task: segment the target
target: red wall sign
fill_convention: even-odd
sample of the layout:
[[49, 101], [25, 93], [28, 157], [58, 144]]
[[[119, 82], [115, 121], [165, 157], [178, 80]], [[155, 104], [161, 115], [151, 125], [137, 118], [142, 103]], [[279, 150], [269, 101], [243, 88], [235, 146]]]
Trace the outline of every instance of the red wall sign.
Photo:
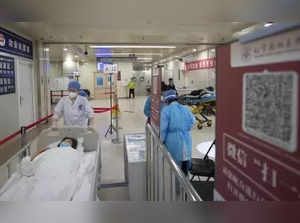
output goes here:
[[300, 120], [298, 108], [300, 104], [299, 98], [300, 76], [300, 61], [276, 63], [272, 63], [265, 65], [258, 65], [231, 67], [231, 45], [217, 48], [217, 57], [223, 59], [217, 60], [217, 89], [218, 95], [217, 108], [216, 175], [216, 191], [227, 201], [239, 200], [244, 201], [250, 200], [255, 201], [291, 201], [300, 200], [300, 151], [299, 147], [300, 133], [298, 129]]
[[209, 59], [199, 60], [191, 62], [186, 62], [185, 65], [185, 71], [191, 71], [205, 69], [210, 69], [215, 68], [216, 64], [216, 58], [211, 58]]

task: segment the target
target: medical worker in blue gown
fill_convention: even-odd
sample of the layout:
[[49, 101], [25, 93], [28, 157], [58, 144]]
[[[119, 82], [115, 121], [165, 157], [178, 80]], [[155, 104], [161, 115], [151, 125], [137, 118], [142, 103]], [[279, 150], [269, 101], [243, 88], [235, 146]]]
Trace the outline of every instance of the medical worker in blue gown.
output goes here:
[[69, 83], [68, 86], [69, 95], [62, 98], [60, 100], [56, 106], [54, 112], [54, 124], [55, 128], [57, 125], [56, 123], [58, 119], [62, 116], [64, 117], [64, 125], [67, 126], [74, 126], [87, 127], [88, 125], [88, 120], [93, 118], [93, 114], [94, 114], [93, 110], [86, 97], [81, 96], [79, 95], [80, 87], [80, 83], [74, 80]]
[[151, 92], [151, 88], [147, 88], [147, 94], [148, 96], [144, 105], [144, 114], [147, 118], [147, 123], [150, 123], [151, 109], [151, 103], [152, 99]]
[[166, 146], [168, 150], [177, 164], [187, 176], [188, 171], [191, 167], [192, 147], [192, 139], [190, 133], [189, 133], [195, 123], [195, 119], [194, 115], [190, 112], [189, 108], [185, 106], [178, 103], [176, 97], [176, 90], [168, 90], [163, 93], [164, 100], [166, 104], [161, 113], [160, 126], [160, 136], [161, 140]]
[[87, 93], [83, 90], [80, 90], [78, 94], [83, 97], [87, 98], [88, 97]]
[[[152, 101], [151, 88], [147, 88], [147, 92], [148, 96], [145, 102], [144, 107], [144, 114], [147, 118], [147, 123], [148, 123], [152, 124], [150, 123], [151, 111], [151, 105]], [[160, 111], [162, 110], [165, 105], [165, 104], [162, 100], [160, 103]]]

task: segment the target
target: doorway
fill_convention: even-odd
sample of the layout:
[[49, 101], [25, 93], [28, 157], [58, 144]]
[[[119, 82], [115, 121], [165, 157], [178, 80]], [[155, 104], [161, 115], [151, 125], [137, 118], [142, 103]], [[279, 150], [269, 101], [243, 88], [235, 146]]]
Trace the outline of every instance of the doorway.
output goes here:
[[18, 75], [19, 83], [19, 108], [20, 112], [19, 114], [20, 122], [20, 126], [26, 126], [33, 122], [34, 120], [34, 111], [33, 90], [33, 66], [31, 62], [21, 61], [19, 63]]

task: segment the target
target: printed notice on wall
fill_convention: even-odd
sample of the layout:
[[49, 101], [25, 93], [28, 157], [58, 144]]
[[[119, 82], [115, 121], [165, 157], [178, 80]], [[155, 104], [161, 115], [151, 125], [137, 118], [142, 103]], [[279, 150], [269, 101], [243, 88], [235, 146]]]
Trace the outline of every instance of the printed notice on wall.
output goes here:
[[294, 152], [297, 148], [297, 122], [294, 121], [297, 120], [298, 88], [298, 74], [292, 71], [272, 72], [265, 71], [261, 73], [245, 73], [243, 80], [243, 130], [248, 133], [262, 140], [277, 146], [288, 152]]
[[0, 56], [0, 95], [10, 94], [15, 93], [15, 71], [14, 58], [10, 57], [2, 56]]

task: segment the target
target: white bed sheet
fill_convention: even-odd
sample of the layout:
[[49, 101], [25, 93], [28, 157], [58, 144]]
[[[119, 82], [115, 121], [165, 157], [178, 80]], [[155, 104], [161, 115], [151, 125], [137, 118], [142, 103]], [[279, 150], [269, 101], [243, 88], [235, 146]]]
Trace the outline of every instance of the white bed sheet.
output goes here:
[[[37, 169], [36, 174], [32, 177], [21, 176], [17, 171], [1, 189], [0, 194], [0, 201], [67, 201], [71, 200], [84, 201], [89, 200], [92, 186], [91, 182], [95, 172], [96, 171], [95, 162], [97, 151], [85, 153], [83, 153], [79, 156], [72, 156], [74, 162], [65, 162], [70, 165], [65, 165], [66, 168], [73, 169], [71, 172], [63, 171], [64, 166], [61, 166], [62, 162], [55, 162], [56, 165], [48, 166], [46, 165], [47, 159], [43, 160], [47, 151], [43, 154], [41, 154], [35, 161], [35, 165], [39, 165], [43, 161], [42, 169]], [[61, 161], [64, 156], [70, 158], [68, 152], [60, 153]], [[46, 171], [48, 167], [53, 170], [46, 172], [42, 170], [44, 168]], [[51, 152], [46, 155], [51, 156]], [[53, 174], [55, 170], [58, 174]], [[79, 165], [75, 165], [77, 161]]]
[[[203, 158], [207, 152], [213, 142], [214, 141], [207, 141], [202, 143], [201, 143], [197, 145], [197, 150], [201, 153], [202, 157], [200, 158]], [[214, 144], [213, 146], [208, 154], [208, 157], [213, 160], [215, 160], [216, 149]]]

